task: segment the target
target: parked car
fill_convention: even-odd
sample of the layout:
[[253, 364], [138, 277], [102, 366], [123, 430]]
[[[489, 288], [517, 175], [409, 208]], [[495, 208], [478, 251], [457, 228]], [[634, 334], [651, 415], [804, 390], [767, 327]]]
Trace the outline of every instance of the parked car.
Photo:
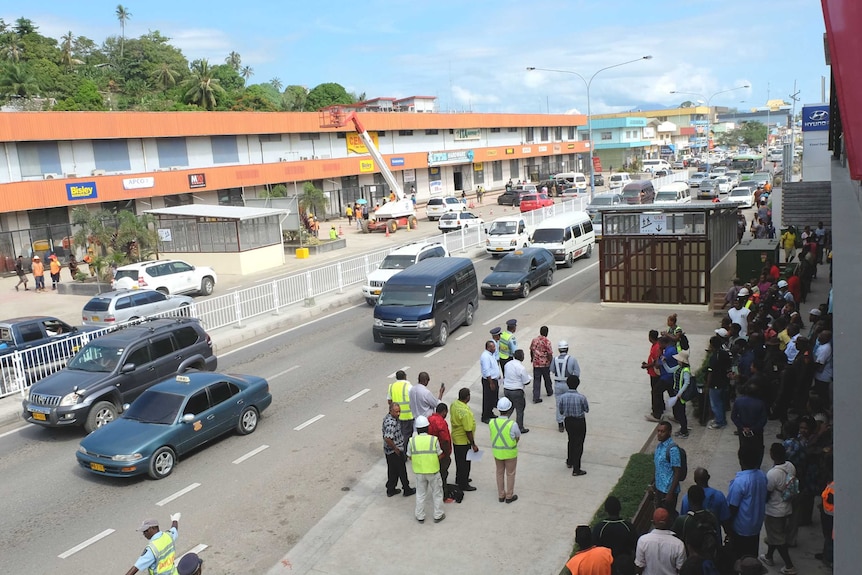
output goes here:
[[[82, 313], [82, 320], [84, 325], [108, 326], [156, 315], [173, 310], [187, 308], [194, 302], [191, 297], [180, 295], [168, 295], [152, 289], [141, 290], [116, 290], [99, 294], [90, 299], [84, 307]], [[188, 308], [181, 311], [180, 315], [188, 315]]]
[[574, 187], [564, 189], [560, 196], [565, 200], [569, 200], [583, 198], [589, 198], [590, 191], [589, 188], [582, 189]]
[[600, 242], [602, 238], [602, 215], [600, 211], [595, 212], [590, 214], [591, 220], [596, 242]]
[[609, 186], [611, 190], [624, 187], [624, 186], [632, 181], [631, 176], [627, 173], [618, 173], [610, 175], [610, 181]]
[[444, 197], [442, 198], [433, 198], [429, 199], [426, 208], [427, 217], [429, 221], [439, 220], [443, 214], [453, 212], [462, 211], [467, 209], [467, 204], [463, 202], [459, 199], [454, 197]]
[[517, 250], [503, 257], [492, 269], [492, 273], [482, 280], [481, 289], [483, 296], [487, 298], [498, 297], [527, 297], [533, 288], [542, 285], [551, 285], [556, 264], [553, 254], [548, 249], [531, 247]]
[[681, 160], [677, 160], [672, 163], [672, 169], [675, 170], [682, 170], [686, 168], [686, 162], [685, 162]]
[[753, 206], [755, 201], [754, 193], [750, 187], [736, 187], [731, 190], [726, 199], [726, 201], [738, 204], [745, 208], [749, 208]]
[[704, 180], [708, 179], [706, 173], [702, 172], [696, 172], [689, 177], [688, 183], [690, 188], [695, 188], [699, 187]]
[[453, 212], [442, 215], [438, 223], [438, 229], [445, 233], [454, 230], [458, 230], [473, 227], [484, 227], [484, 220], [470, 211], [464, 211], [462, 212]]
[[448, 250], [440, 243], [417, 242], [402, 246], [394, 250], [385, 257], [378, 268], [367, 275], [366, 282], [361, 289], [367, 304], [372, 306], [376, 304], [383, 287], [388, 280], [401, 271], [421, 261], [432, 258], [449, 256]]
[[594, 174], [593, 178], [595, 187], [596, 186], [604, 186], [605, 182], [604, 178], [602, 174]]
[[502, 205], [519, 206], [521, 197], [529, 192], [522, 190], [511, 189], [513, 190], [502, 192], [497, 198], [497, 204]]
[[162, 381], [142, 393], [117, 420], [108, 427], [98, 428], [81, 441], [76, 456], [79, 466], [95, 474], [116, 477], [127, 477], [147, 473], [154, 479], [161, 479], [171, 474], [181, 456], [234, 430], [241, 435], [247, 435], [256, 431], [262, 412], [273, 402], [268, 383], [264, 378], [248, 375], [229, 375], [199, 372], [176, 376]]
[[69, 338], [75, 335], [79, 335], [83, 331], [90, 331], [96, 328], [84, 329], [70, 325], [52, 316], [24, 316], [0, 321], [0, 356]]
[[194, 266], [180, 260], [160, 260], [140, 262], [119, 267], [111, 283], [112, 290], [141, 288], [151, 288], [166, 294], [178, 294], [197, 293], [204, 296], [212, 294], [214, 287], [217, 282], [217, 275], [212, 268], [204, 266]]
[[519, 208], [522, 213], [553, 205], [554, 201], [546, 193], [529, 193], [522, 196], [519, 203]]
[[607, 192], [594, 195], [591, 201], [586, 207], [586, 211], [591, 214], [595, 213], [602, 207], [606, 207], [623, 204], [623, 200], [621, 194], [617, 192]]
[[657, 170], [656, 170], [653, 175], [656, 178], [663, 177], [667, 176], [671, 174], [671, 170], [666, 168], [662, 168]]
[[88, 433], [115, 420], [125, 404], [130, 403], [145, 390], [164, 378], [191, 369], [214, 371], [217, 365], [210, 338], [196, 319], [177, 318], [152, 320], [104, 335], [86, 344], [62, 370], [48, 376], [31, 386], [27, 397], [23, 402], [23, 418], [28, 422], [47, 427], [83, 426]]

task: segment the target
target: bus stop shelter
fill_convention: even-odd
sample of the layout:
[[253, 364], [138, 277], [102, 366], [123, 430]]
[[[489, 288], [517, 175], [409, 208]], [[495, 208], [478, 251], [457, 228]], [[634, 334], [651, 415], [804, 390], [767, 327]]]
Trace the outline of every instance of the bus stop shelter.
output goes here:
[[737, 243], [737, 205], [728, 203], [693, 203], [687, 204], [616, 206], [602, 210], [602, 237], [600, 253], [600, 294], [603, 302], [709, 305], [711, 298], [711, 279], [726, 265], [735, 266], [735, 259], [727, 256]]

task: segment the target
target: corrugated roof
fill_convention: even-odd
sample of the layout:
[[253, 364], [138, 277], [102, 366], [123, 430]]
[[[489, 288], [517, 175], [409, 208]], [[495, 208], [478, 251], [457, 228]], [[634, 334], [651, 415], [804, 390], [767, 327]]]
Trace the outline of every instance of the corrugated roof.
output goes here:
[[201, 204], [191, 204], [159, 209], [145, 210], [145, 213], [149, 213], [157, 216], [162, 215], [196, 217], [211, 217], [240, 220], [245, 220], [277, 215], [288, 215], [290, 210], [268, 208], [244, 207]]

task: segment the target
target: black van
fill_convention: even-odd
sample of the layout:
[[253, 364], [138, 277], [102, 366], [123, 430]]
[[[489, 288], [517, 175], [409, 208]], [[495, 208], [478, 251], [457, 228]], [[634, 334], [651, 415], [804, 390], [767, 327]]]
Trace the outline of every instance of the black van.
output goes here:
[[654, 203], [655, 191], [653, 184], [650, 180], [636, 180], [625, 185], [622, 189], [621, 195], [625, 204], [650, 204]]
[[431, 258], [418, 263], [397, 274], [386, 282], [374, 309], [373, 337], [375, 342], [396, 345], [445, 345], [451, 332], [461, 325], [472, 325], [478, 305], [478, 289], [476, 271], [470, 258]]

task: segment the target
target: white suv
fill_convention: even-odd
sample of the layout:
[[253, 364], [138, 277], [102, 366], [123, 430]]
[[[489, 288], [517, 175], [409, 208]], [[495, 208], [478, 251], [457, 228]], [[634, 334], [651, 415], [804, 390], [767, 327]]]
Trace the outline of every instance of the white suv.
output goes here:
[[212, 268], [201, 266], [193, 266], [180, 260], [160, 260], [141, 262], [124, 266], [118, 268], [111, 285], [113, 290], [124, 289], [145, 288], [154, 289], [166, 294], [198, 293], [202, 295], [211, 295], [218, 277]]
[[429, 221], [439, 220], [443, 213], [463, 211], [467, 209], [467, 204], [454, 197], [445, 197], [441, 198], [431, 198], [428, 202], [426, 208], [426, 213]]
[[398, 248], [386, 256], [378, 268], [367, 276], [366, 284], [362, 288], [363, 295], [368, 305], [374, 306], [386, 281], [401, 271], [419, 262], [429, 258], [450, 256], [447, 250], [441, 243], [413, 243]]

